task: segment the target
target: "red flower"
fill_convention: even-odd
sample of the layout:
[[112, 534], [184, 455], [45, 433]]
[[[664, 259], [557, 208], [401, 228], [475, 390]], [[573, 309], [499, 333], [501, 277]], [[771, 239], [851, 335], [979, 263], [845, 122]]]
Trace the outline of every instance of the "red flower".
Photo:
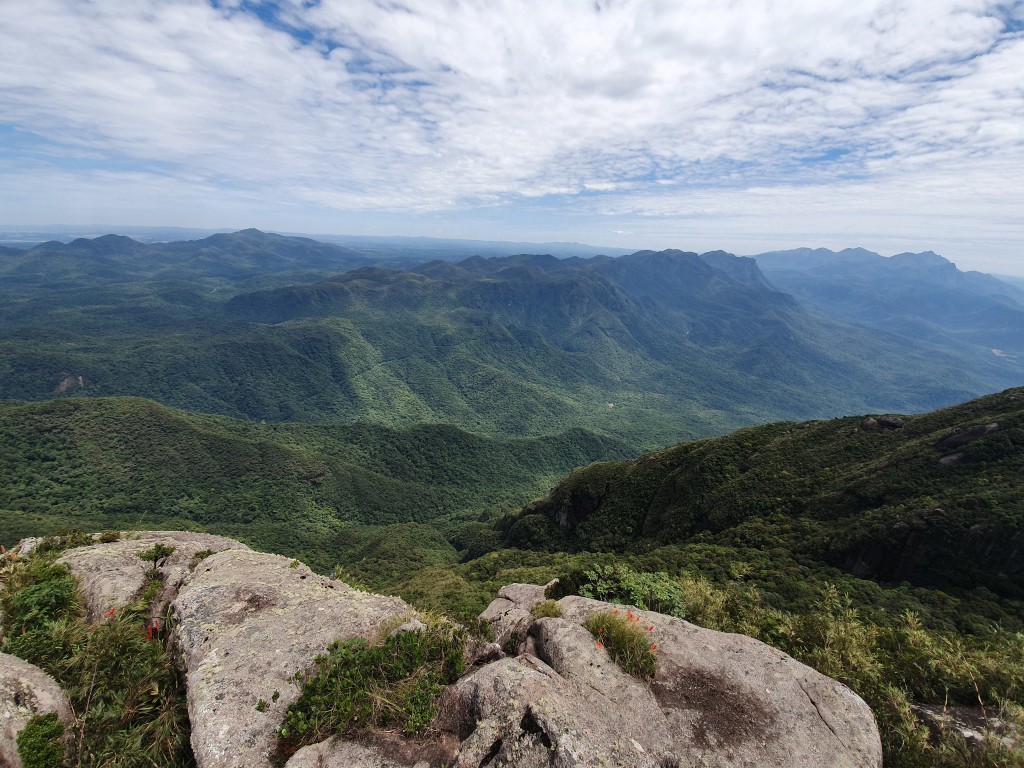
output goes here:
[[602, 648], [604, 647], [601, 641], [600, 640], [596, 641], [596, 647]]
[[651, 651], [655, 651], [657, 648], [657, 644], [652, 644], [650, 649]]
[[653, 625], [647, 627], [647, 631], [653, 631]]
[[109, 618], [115, 615], [116, 611], [116, 608], [111, 608], [109, 611], [104, 614], [104, 618]]

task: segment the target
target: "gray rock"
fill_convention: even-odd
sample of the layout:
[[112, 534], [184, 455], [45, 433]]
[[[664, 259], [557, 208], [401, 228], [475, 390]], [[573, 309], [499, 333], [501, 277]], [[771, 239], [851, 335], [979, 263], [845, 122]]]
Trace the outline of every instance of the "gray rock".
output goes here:
[[428, 761], [419, 761], [414, 765], [407, 762], [396, 762], [373, 748], [336, 737], [321, 743], [306, 747], [298, 751], [286, 763], [285, 768], [411, 768], [429, 768]]
[[[171, 607], [175, 620], [175, 641], [185, 670], [193, 749], [199, 768], [258, 768], [269, 766], [278, 728], [288, 705], [298, 697], [299, 689], [288, 678], [307, 667], [333, 640], [375, 635], [383, 622], [414, 613], [402, 599], [365, 593], [313, 573], [307, 567], [283, 557], [234, 548], [208, 557], [188, 578]], [[267, 705], [256, 710], [261, 698]]]
[[1017, 749], [1021, 743], [1020, 735], [1011, 723], [997, 716], [993, 711], [975, 707], [920, 705], [912, 705], [911, 709], [920, 721], [924, 723], [935, 737], [943, 737], [952, 731], [973, 750], [982, 750], [998, 740], [1006, 749]]
[[22, 764], [17, 748], [17, 736], [32, 717], [56, 712], [59, 718], [67, 725], [72, 724], [74, 717], [67, 696], [56, 682], [41, 669], [14, 656], [0, 653], [0, 767], [21, 768]]
[[[463, 678], [447, 692], [438, 727], [449, 729], [464, 739], [457, 766], [550, 766], [570, 768], [595, 765], [657, 766], [665, 764], [779, 768], [878, 768], [881, 764], [881, 745], [874, 719], [866, 704], [850, 690], [775, 649], [750, 638], [703, 629], [672, 617], [570, 596], [559, 601], [563, 618], [532, 621], [528, 632], [538, 659], [525, 656], [497, 661]], [[657, 673], [649, 684], [625, 674], [581, 625], [592, 612], [617, 610], [631, 613], [656, 647]]]
[[495, 642], [503, 648], [512, 651], [522, 649], [529, 628], [533, 621], [532, 610], [536, 605], [545, 600], [545, 590], [558, 580], [554, 580], [545, 586], [516, 583], [504, 586], [500, 589], [497, 597], [479, 617], [488, 623], [494, 633]]
[[934, 446], [937, 450], [944, 453], [953, 451], [975, 441], [986, 437], [998, 431], [999, 423], [991, 423], [986, 425], [977, 425], [955, 430], [939, 439]]
[[633, 730], [629, 734], [651, 751], [661, 754], [671, 749], [668, 724], [651, 686], [624, 671], [612, 660], [607, 651], [597, 645], [594, 636], [578, 623], [564, 619], [544, 618], [534, 623], [530, 630], [531, 637], [535, 639], [537, 655], [563, 678], [572, 684], [582, 696], [601, 696], [601, 707], [613, 712], [628, 712]]
[[392, 733], [365, 734], [358, 743], [338, 736], [300, 750], [286, 763], [285, 768], [428, 768], [432, 766], [453, 765], [459, 745], [457, 740], [449, 735], [436, 735], [432, 738], [407, 741]]
[[148, 584], [147, 574], [153, 563], [141, 559], [138, 554], [159, 544], [173, 548], [174, 552], [161, 562], [159, 569], [163, 582], [161, 592], [152, 603], [150, 612], [152, 616], [161, 616], [185, 579], [191, 572], [195, 553], [211, 550], [215, 552], [230, 548], [248, 549], [245, 545], [228, 538], [202, 533], [170, 531], [152, 531], [124, 534], [125, 538], [109, 543], [100, 543], [68, 550], [56, 562], [66, 565], [78, 580], [79, 590], [90, 622], [101, 622], [111, 609], [117, 610], [139, 598]]
[[652, 768], [658, 764], [659, 755], [651, 755], [622, 730], [619, 716], [600, 695], [569, 683], [540, 659], [525, 655], [495, 662], [465, 677], [446, 692], [438, 726], [450, 728], [464, 737], [455, 768], [501, 767], [528, 768], [580, 768], [584, 766], [623, 765]]
[[529, 611], [536, 605], [545, 599], [545, 586], [518, 583], [514, 583], [499, 588], [498, 597], [511, 601], [524, 610]]
[[16, 554], [20, 557], [28, 557], [34, 550], [44, 539], [43, 537], [30, 537], [23, 539], [13, 548], [12, 552]]
[[494, 641], [502, 648], [514, 652], [525, 638], [533, 617], [529, 610], [524, 610], [512, 601], [502, 597], [497, 597], [480, 615], [480, 619], [487, 622], [494, 635]]
[[[668, 725], [672, 753], [684, 764], [792, 768], [828, 765], [837, 768], [874, 768], [881, 765], [881, 742], [873, 716], [866, 704], [848, 688], [767, 645], [746, 636], [707, 630], [666, 615], [632, 609], [642, 628], [651, 627], [650, 636], [657, 649], [657, 672], [651, 688]], [[565, 620], [582, 623], [591, 612], [628, 609], [579, 597], [565, 597], [559, 603]], [[621, 709], [621, 731], [640, 741], [653, 722], [637, 722]], [[542, 649], [541, 653], [555, 660], [557, 651]]]

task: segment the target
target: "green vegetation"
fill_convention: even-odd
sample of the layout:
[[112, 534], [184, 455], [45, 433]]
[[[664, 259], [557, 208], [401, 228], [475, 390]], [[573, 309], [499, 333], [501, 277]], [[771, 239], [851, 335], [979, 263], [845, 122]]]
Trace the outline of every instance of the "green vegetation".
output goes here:
[[598, 646], [607, 650], [612, 659], [626, 672], [641, 679], [649, 680], [654, 677], [656, 670], [656, 645], [652, 643], [651, 637], [640, 624], [640, 617], [627, 610], [620, 611], [617, 609], [611, 612], [598, 612], [587, 617], [584, 626], [593, 635]]
[[149, 571], [155, 575], [158, 571], [160, 564], [174, 552], [175, 548], [162, 544], [158, 543], [151, 548], [138, 553], [138, 557], [145, 561], [152, 561], [152, 567]]
[[[0, 600], [4, 619], [2, 650], [37, 665], [53, 677], [67, 693], [77, 718], [70, 734], [70, 752], [75, 766], [130, 768], [157, 765], [170, 767], [191, 765], [188, 720], [183, 686], [161, 636], [145, 632], [152, 590], [139, 602], [111, 614], [100, 624], [90, 625], [83, 617], [78, 604], [75, 580], [65, 567], [54, 563], [63, 543], [82, 539], [71, 535], [47, 543], [29, 558], [13, 562], [3, 574], [6, 584]], [[43, 738], [37, 729], [31, 738]]]
[[64, 728], [56, 713], [50, 713], [45, 715], [32, 717], [19, 733], [17, 739], [18, 752], [23, 768], [61, 768], [65, 757]]
[[[680, 616], [699, 624], [757, 636], [853, 686], [870, 702], [882, 723], [888, 766], [1020, 765], [993, 745], [979, 757], [953, 736], [930, 737], [911, 704], [980, 706], [1019, 721], [1024, 620], [1024, 492], [1024, 390], [1017, 389], [923, 416], [768, 424], [622, 461], [638, 447], [715, 433], [754, 421], [895, 408], [917, 410], [992, 388], [1007, 379], [1004, 361], [965, 360], [827, 324], [816, 325], [777, 293], [742, 288], [687, 256], [668, 277], [654, 254], [635, 260], [636, 275], [600, 260], [568, 270], [534, 257], [427, 266], [418, 272], [362, 270], [311, 285], [276, 272], [256, 281], [253, 267], [183, 281], [143, 274], [96, 288], [76, 253], [62, 256], [70, 285], [15, 280], [13, 297], [0, 311], [0, 397], [57, 398], [41, 403], [0, 402], [0, 545], [74, 525], [88, 531], [149, 528], [206, 530], [306, 561], [318, 570], [470, 622], [506, 582], [563, 579], [559, 589]], [[8, 633], [6, 644], [76, 680], [79, 711], [101, 644], [121, 645], [141, 691], [160, 676], [160, 708], [177, 685], [158, 657], [147, 657], [128, 610], [97, 629], [81, 626], [68, 578], [42, 557], [12, 572], [12, 619], [26, 632]], [[94, 707], [72, 736], [85, 755], [102, 753]], [[132, 724], [102, 725], [112, 733], [149, 733], [146, 744], [173, 743], [174, 718], [163, 714], [162, 738]], [[75, 399], [75, 395], [134, 394], [225, 417], [182, 412], [137, 397]], [[344, 651], [362, 665], [382, 643]]]
[[332, 643], [325, 655], [316, 658], [311, 668], [295, 675], [302, 688], [301, 698], [289, 706], [280, 730], [278, 757], [281, 763], [302, 746], [319, 742], [337, 733], [349, 735], [370, 728], [397, 728], [408, 734], [419, 733], [430, 723], [437, 711], [437, 699], [445, 685], [452, 683], [462, 674], [464, 629], [445, 620], [433, 619], [423, 631], [382, 631], [382, 636], [374, 644], [361, 639]]
[[531, 609], [531, 613], [534, 618], [559, 618], [563, 615], [561, 609], [555, 600], [548, 599], [541, 602], [536, 605]]
[[748, 428], [724, 437], [685, 443], [626, 462], [601, 462], [573, 472], [544, 498], [497, 523], [507, 546], [553, 551], [613, 552], [645, 561], [641, 570], [677, 573], [684, 570], [731, 578], [740, 571], [781, 605], [807, 605], [824, 581], [842, 581], [877, 609], [891, 610], [864, 578], [896, 588], [905, 597], [930, 600], [916, 589], [940, 590], [954, 602], [912, 607], [936, 622], [968, 632], [995, 621], [1019, 628], [1024, 617], [1024, 563], [1019, 556], [1024, 526], [1024, 500], [1020, 480], [1024, 467], [1024, 389], [1014, 389], [941, 411], [898, 419], [885, 428], [875, 419], [849, 418]]
[[671, 252], [569, 261], [530, 255], [379, 269], [368, 255], [299, 239], [244, 232], [192, 242], [146, 246], [111, 237], [11, 255], [0, 264], [6, 300], [0, 307], [0, 398], [31, 400], [76, 396], [137, 396], [178, 408], [254, 421], [346, 424], [360, 420], [400, 428], [439, 422], [488, 436], [539, 436], [581, 428], [621, 440], [638, 450], [760, 422], [885, 409], [921, 411], [1018, 383], [1023, 369], [1015, 356], [1000, 358], [975, 345], [951, 344], [943, 351], [911, 338], [898, 339], [811, 315], [763, 281], [755, 268], [729, 256]]
[[[394, 569], [456, 561], [456, 551], [433, 529], [420, 528], [414, 537], [395, 527], [387, 537], [377, 532], [379, 526], [413, 523], [441, 528], [480, 522], [545, 490], [566, 471], [595, 459], [628, 455], [623, 444], [579, 430], [537, 439], [490, 439], [442, 426], [422, 426], [400, 431], [365, 423], [332, 427], [295, 424], [262, 425], [175, 411], [142, 399], [71, 399], [32, 404], [0, 403], [0, 509], [5, 509], [0, 544], [11, 546], [23, 536], [45, 534], [73, 524], [84, 530], [159, 528], [202, 530], [233, 536], [261, 549], [294, 556], [327, 573], [338, 564], [374, 587], [400, 576]], [[399, 559], [390, 542], [404, 537], [409, 547]]]

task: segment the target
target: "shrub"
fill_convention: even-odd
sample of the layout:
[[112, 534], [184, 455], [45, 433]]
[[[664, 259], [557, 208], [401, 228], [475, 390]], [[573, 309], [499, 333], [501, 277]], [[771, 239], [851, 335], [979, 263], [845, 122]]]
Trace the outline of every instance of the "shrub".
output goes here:
[[422, 731], [436, 715], [436, 699], [445, 686], [455, 681], [463, 671], [462, 646], [465, 632], [460, 626], [434, 618], [422, 632], [397, 632], [372, 643], [360, 638], [332, 643], [326, 654], [316, 658], [311, 668], [293, 677], [303, 687], [299, 699], [289, 706], [279, 731], [278, 758], [282, 763], [302, 746], [322, 741], [337, 733], [352, 734], [365, 729], [396, 727], [409, 734]]
[[622, 613], [617, 610], [610, 612], [598, 612], [587, 617], [584, 626], [595, 638], [598, 645], [606, 650], [612, 658], [624, 671], [641, 679], [648, 680], [653, 679], [656, 669], [656, 644], [652, 643], [650, 632], [640, 625], [640, 617], [629, 611]]
[[153, 565], [151, 570], [155, 572], [159, 567], [160, 563], [172, 554], [176, 549], [160, 543], [156, 543], [152, 548], [138, 552], [138, 557], [145, 561], [152, 561]]
[[[183, 685], [159, 635], [146, 627], [149, 606], [146, 599], [111, 612], [104, 623], [90, 626], [79, 613], [74, 577], [64, 567], [53, 565], [54, 549], [18, 562], [2, 595], [7, 631], [2, 650], [39, 666], [58, 681], [67, 693], [78, 718], [70, 737], [75, 766], [114, 768], [153, 766], [183, 767], [191, 764], [187, 711]], [[145, 595], [155, 593], [152, 582]]]
[[558, 597], [570, 594], [578, 594], [585, 597], [611, 602], [634, 605], [639, 608], [681, 617], [685, 616], [685, 596], [684, 591], [677, 580], [662, 572], [638, 572], [622, 564], [601, 565], [597, 564], [587, 570], [574, 572], [560, 579], [559, 585], [562, 589], [554, 590], [549, 597]]

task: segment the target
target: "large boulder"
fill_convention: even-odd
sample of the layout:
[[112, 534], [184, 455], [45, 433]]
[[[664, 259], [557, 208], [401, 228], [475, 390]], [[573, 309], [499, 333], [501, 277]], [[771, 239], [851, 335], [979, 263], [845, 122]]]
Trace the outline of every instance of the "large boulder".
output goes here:
[[0, 653], [0, 766], [7, 768], [21, 768], [22, 764], [17, 747], [17, 736], [32, 717], [55, 713], [65, 725], [71, 724], [74, 718], [67, 696], [56, 682], [41, 669], [15, 656]]
[[138, 599], [147, 587], [153, 562], [143, 559], [138, 555], [159, 545], [173, 549], [172, 554], [160, 561], [158, 569], [163, 586], [151, 604], [150, 611], [153, 616], [161, 615], [197, 562], [197, 555], [229, 549], [249, 549], [233, 539], [202, 533], [170, 531], [151, 531], [136, 533], [125, 533], [120, 540], [67, 550], [56, 562], [65, 565], [77, 579], [84, 606], [90, 622], [100, 622], [112, 609], [116, 610]]
[[527, 638], [527, 631], [533, 620], [532, 608], [544, 600], [547, 586], [515, 583], [501, 587], [496, 599], [492, 601], [479, 618], [489, 626], [493, 633], [495, 642], [501, 647], [515, 652]]
[[[560, 768], [606, 764], [638, 766], [691, 765], [786, 767], [876, 768], [881, 765], [881, 744], [875, 721], [867, 705], [848, 688], [753, 638], [704, 629], [675, 618], [578, 597], [560, 599], [562, 617], [534, 620], [528, 629], [535, 658], [526, 655], [493, 663], [463, 678], [448, 691], [440, 722], [464, 739], [457, 766], [556, 766]], [[656, 648], [657, 672], [649, 684], [623, 673], [582, 625], [590, 614], [601, 611], [629, 611]]]
[[316, 574], [294, 560], [235, 548], [206, 558], [186, 581], [172, 605], [176, 644], [185, 673], [193, 749], [198, 768], [269, 768], [277, 741], [276, 733], [288, 705], [298, 697], [299, 689], [289, 678], [305, 668], [335, 640], [374, 636], [385, 621], [414, 613], [402, 599], [369, 594]]

